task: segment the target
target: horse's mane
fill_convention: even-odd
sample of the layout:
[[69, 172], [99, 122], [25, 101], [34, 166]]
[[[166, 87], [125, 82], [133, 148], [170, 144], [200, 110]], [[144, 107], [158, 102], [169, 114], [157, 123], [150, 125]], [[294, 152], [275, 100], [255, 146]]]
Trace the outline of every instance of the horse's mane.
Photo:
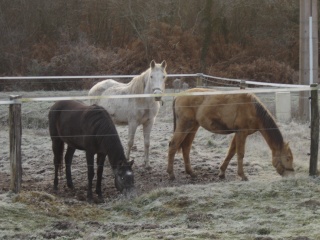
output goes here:
[[124, 150], [115, 126], [109, 114], [103, 107], [96, 105], [91, 105], [88, 109], [85, 115], [84, 120], [88, 126], [91, 130], [91, 134], [97, 139], [97, 144], [102, 144], [106, 149], [108, 153], [109, 159], [111, 161], [115, 159], [122, 160], [126, 160]]
[[128, 93], [131, 94], [139, 94], [144, 93], [145, 83], [144, 78], [146, 74], [150, 71], [150, 68], [149, 68], [138, 76], [134, 77], [128, 84]]
[[283, 141], [283, 137], [272, 115], [271, 114], [259, 99], [253, 95], [252, 96], [255, 107], [257, 115], [263, 126], [266, 133], [269, 137], [271, 139], [280, 147], [282, 147], [284, 142]]

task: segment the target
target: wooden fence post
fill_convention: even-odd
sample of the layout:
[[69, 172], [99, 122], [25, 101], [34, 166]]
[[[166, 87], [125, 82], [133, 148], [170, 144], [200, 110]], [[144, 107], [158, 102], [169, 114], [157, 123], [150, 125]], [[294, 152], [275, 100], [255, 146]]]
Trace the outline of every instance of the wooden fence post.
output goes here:
[[311, 126], [310, 124], [311, 132], [311, 137], [310, 154], [310, 158], [309, 175], [312, 176], [316, 176], [317, 174], [318, 151], [319, 141], [319, 118], [318, 97], [318, 84], [311, 84], [311, 101]]
[[20, 191], [22, 179], [22, 172], [21, 149], [21, 138], [22, 134], [21, 113], [21, 103], [19, 100], [22, 96], [13, 95], [9, 97], [11, 101], [12, 100], [16, 103], [9, 105], [9, 121], [10, 131], [9, 136], [10, 134], [10, 157], [11, 175], [11, 179], [10, 190], [18, 194]]

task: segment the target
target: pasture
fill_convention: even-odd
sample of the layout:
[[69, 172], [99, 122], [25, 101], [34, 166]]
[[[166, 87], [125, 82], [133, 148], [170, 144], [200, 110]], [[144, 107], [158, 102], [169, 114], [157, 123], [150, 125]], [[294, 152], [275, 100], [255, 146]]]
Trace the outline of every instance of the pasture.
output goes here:
[[[23, 130], [22, 147], [23, 176], [22, 191], [18, 196], [8, 191], [10, 185], [9, 135], [7, 124], [8, 114], [8, 105], [0, 105], [0, 143], [0, 239], [186, 239], [248, 239], [263, 240], [284, 239], [297, 240], [318, 239], [320, 235], [319, 225], [320, 201], [320, 179], [308, 177], [310, 138], [310, 130], [308, 124], [300, 124], [295, 121], [285, 124], [278, 124], [285, 140], [289, 142], [294, 158], [295, 177], [283, 178], [277, 173], [271, 163], [271, 151], [262, 136], [256, 133], [248, 137], [246, 145], [246, 153], [244, 159], [244, 171], [250, 180], [244, 182], [238, 177], [236, 159], [232, 159], [226, 173], [226, 179], [222, 181], [218, 179], [219, 167], [227, 152], [232, 135], [223, 135], [213, 134], [200, 128], [195, 138], [190, 154], [191, 164], [197, 177], [192, 179], [185, 172], [181, 154], [176, 155], [174, 163], [176, 180], [170, 181], [166, 172], [168, 145], [173, 133], [172, 114], [172, 97], [166, 97], [151, 132], [150, 153], [149, 157], [151, 169], [147, 171], [144, 166], [144, 151], [142, 129], [138, 128], [135, 138], [135, 142], [130, 154], [134, 160], [135, 191], [129, 195], [123, 195], [116, 191], [110, 167], [105, 168], [102, 184], [103, 203], [88, 204], [86, 200], [87, 172], [85, 154], [79, 150], [75, 152], [72, 168], [74, 190], [67, 189], [64, 171], [61, 174], [58, 192], [53, 190], [54, 167], [48, 125], [48, 111], [54, 102], [29, 102], [22, 105]], [[19, 92], [23, 97], [74, 96], [86, 96], [88, 91], [44, 92]], [[259, 94], [261, 100], [274, 115], [274, 95]], [[117, 126], [122, 144], [126, 147], [128, 131], [127, 126]], [[16, 93], [1, 93], [1, 99]]]

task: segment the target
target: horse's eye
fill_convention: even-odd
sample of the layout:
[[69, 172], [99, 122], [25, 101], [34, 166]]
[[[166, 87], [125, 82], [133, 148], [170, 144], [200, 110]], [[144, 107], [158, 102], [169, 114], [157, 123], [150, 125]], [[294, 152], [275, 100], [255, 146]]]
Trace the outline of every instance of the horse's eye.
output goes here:
[[153, 77], [154, 76], [150, 76], [151, 80]]

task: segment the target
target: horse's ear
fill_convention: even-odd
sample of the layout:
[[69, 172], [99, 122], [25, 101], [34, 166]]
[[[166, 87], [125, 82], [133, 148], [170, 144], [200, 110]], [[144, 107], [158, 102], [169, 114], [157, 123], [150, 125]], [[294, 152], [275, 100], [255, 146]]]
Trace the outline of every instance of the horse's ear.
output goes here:
[[151, 69], [153, 69], [154, 68], [156, 64], [154, 60], [152, 60], [150, 64]]
[[161, 66], [164, 70], [167, 66], [167, 64], [165, 60], [163, 60], [161, 64]]

